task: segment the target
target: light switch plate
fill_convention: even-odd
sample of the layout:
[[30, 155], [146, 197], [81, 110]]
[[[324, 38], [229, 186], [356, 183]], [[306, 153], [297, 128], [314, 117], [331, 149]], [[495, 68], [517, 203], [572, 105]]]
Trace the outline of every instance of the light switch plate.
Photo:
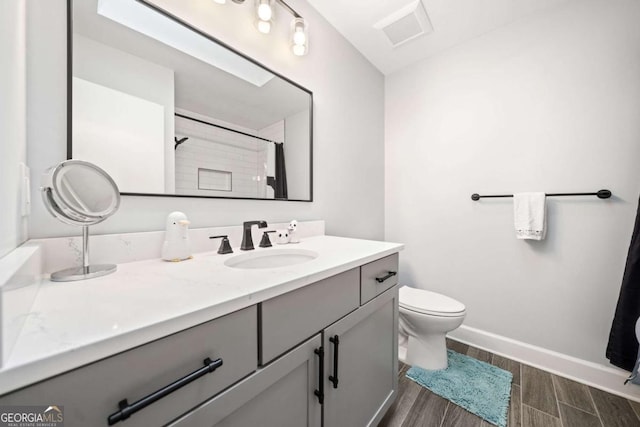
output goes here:
[[21, 215], [24, 217], [29, 216], [31, 212], [31, 204], [30, 181], [30, 169], [25, 163], [20, 163], [20, 181], [21, 189], [20, 187], [21, 199]]

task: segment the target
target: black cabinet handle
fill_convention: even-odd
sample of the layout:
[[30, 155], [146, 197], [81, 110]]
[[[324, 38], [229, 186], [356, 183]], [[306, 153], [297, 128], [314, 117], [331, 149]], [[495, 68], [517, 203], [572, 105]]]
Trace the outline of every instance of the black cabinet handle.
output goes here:
[[314, 390], [314, 394], [318, 397], [319, 404], [323, 405], [324, 401], [324, 350], [322, 346], [318, 347], [320, 348], [314, 350], [314, 352], [319, 358], [319, 377], [318, 381], [319, 385], [319, 390]]
[[394, 276], [397, 275], [397, 272], [393, 271], [389, 271], [388, 274], [382, 277], [376, 277], [375, 280], [379, 283], [381, 283]]
[[118, 403], [120, 410], [112, 414], [108, 418], [108, 425], [112, 425], [118, 422], [125, 420], [135, 413], [150, 405], [160, 399], [203, 376], [214, 371], [219, 367], [223, 365], [223, 361], [220, 357], [214, 361], [207, 357], [204, 361], [204, 367], [198, 369], [178, 380], [131, 404], [125, 399]]
[[333, 336], [328, 339], [334, 346], [333, 360], [333, 364], [334, 374], [329, 376], [329, 381], [333, 382], [333, 388], [337, 390], [339, 381], [338, 376], [339, 345], [340, 343], [338, 334]]

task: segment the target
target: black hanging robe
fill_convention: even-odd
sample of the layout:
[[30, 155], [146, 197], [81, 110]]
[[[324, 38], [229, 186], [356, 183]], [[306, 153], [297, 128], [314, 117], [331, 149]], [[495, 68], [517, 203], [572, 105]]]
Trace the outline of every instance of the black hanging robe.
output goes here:
[[640, 315], [640, 203], [629, 249], [619, 297], [606, 351], [606, 356], [612, 364], [629, 371], [633, 370], [638, 354], [638, 343], [635, 332], [635, 325]]

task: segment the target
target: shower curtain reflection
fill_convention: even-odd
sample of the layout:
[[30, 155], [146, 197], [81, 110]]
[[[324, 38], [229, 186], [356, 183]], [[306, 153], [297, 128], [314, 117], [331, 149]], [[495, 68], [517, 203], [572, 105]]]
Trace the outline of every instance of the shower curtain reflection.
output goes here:
[[284, 149], [284, 143], [274, 143], [275, 147], [275, 199], [288, 199], [287, 179], [286, 172]]

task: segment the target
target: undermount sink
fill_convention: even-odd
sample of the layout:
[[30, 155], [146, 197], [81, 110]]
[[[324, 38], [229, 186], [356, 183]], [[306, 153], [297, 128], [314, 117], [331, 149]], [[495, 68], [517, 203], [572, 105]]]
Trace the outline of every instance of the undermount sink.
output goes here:
[[310, 250], [300, 249], [266, 249], [258, 251], [237, 255], [225, 261], [224, 265], [234, 268], [247, 269], [262, 269], [284, 267], [302, 263], [310, 261], [318, 257], [318, 253]]

